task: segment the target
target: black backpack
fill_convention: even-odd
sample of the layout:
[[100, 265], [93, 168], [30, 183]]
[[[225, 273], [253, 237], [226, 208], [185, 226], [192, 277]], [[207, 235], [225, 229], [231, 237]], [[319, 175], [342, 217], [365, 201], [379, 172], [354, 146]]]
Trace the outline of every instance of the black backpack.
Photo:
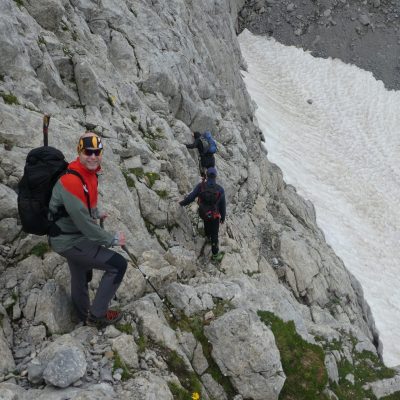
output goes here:
[[[54, 185], [63, 174], [72, 173], [80, 178], [84, 187], [86, 187], [82, 176], [76, 171], [67, 169], [68, 164], [62, 152], [54, 147], [48, 146], [44, 146], [33, 149], [28, 153], [24, 170], [24, 174], [18, 185], [18, 209], [23, 231], [30, 234], [56, 236], [63, 233], [54, 222], [64, 216], [68, 215], [64, 208], [57, 211], [51, 220], [49, 220], [49, 203]], [[89, 211], [90, 213], [90, 205], [89, 194], [85, 191]], [[69, 234], [75, 234], [80, 232], [69, 232]]]
[[199, 215], [203, 220], [208, 221], [220, 218], [220, 214], [217, 208], [217, 204], [221, 195], [217, 184], [207, 185], [203, 182], [201, 188], [201, 190], [198, 196], [199, 210]]

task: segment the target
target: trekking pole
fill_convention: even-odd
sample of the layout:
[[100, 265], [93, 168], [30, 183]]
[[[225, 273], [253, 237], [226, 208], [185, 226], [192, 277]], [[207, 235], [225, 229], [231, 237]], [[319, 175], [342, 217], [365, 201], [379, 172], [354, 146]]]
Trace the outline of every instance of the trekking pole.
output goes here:
[[48, 146], [48, 130], [50, 119], [50, 115], [46, 114], [43, 117], [43, 138], [44, 146]]
[[154, 286], [149, 279], [149, 277], [139, 268], [138, 264], [137, 259], [128, 249], [126, 245], [121, 246], [121, 247], [127, 254], [131, 260], [135, 268], [137, 268], [141, 273], [147, 282], [153, 290], [158, 296], [163, 304], [165, 304], [165, 305], [173, 317], [176, 321], [179, 321], [178, 317], [175, 314], [170, 306], [169, 307], [168, 300], [164, 297], [160, 295], [160, 294]]

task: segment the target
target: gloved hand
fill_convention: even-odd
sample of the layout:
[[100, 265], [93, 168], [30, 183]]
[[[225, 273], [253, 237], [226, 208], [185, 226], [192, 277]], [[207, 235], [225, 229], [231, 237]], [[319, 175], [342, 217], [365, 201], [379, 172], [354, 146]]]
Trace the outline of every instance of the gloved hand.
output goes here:
[[117, 245], [122, 246], [126, 245], [126, 240], [125, 233], [121, 231], [120, 231], [115, 234], [113, 242], [113, 245]]
[[98, 217], [100, 220], [104, 220], [109, 216], [108, 213], [104, 212], [100, 212], [98, 216]]

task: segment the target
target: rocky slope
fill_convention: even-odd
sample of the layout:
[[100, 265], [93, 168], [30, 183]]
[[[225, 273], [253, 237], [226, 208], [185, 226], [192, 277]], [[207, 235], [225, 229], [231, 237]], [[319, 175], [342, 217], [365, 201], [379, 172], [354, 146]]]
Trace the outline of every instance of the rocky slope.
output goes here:
[[[179, 0], [54, 0], [26, 1], [0, 0], [0, 215], [1, 260], [0, 293], [0, 397], [8, 399], [183, 399], [200, 392], [200, 399], [216, 399], [339, 398], [380, 398], [399, 389], [399, 377], [379, 362], [379, 338], [360, 286], [327, 244], [316, 223], [313, 205], [299, 197], [294, 188], [284, 183], [280, 169], [269, 162], [261, 145], [262, 135], [253, 122], [253, 107], [239, 73], [242, 61], [235, 31], [236, 16], [243, 2], [221, 0], [198, 2]], [[16, 184], [22, 175], [25, 156], [31, 148], [41, 145], [41, 114], [51, 113], [50, 143], [62, 150], [68, 159], [73, 159], [78, 136], [89, 126], [105, 138], [104, 171], [100, 181], [101, 199], [110, 216], [105, 229], [124, 229], [128, 234], [128, 248], [139, 257], [140, 267], [175, 310], [171, 315], [137, 269], [130, 267], [118, 294], [117, 303], [127, 312], [122, 324], [102, 331], [75, 325], [69, 298], [69, 277], [65, 260], [48, 249], [45, 238], [23, 235], [17, 221]], [[195, 206], [182, 210], [176, 202], [197, 183], [197, 155], [182, 144], [191, 140], [191, 131], [211, 129], [218, 142], [217, 168], [228, 199], [228, 217], [221, 233], [221, 248], [226, 254], [220, 265], [211, 264], [208, 245], [200, 255], [203, 240]], [[90, 286], [94, 291], [100, 276], [96, 275]]]
[[238, 18], [238, 32], [246, 28], [254, 33], [270, 35], [283, 44], [298, 46], [310, 51], [313, 56], [338, 58], [347, 63], [354, 64], [361, 68], [372, 72], [376, 79], [382, 80], [388, 89], [400, 90], [399, 65], [399, 29], [400, 7], [399, 2], [387, 0], [289, 0], [285, 1], [265, 0], [247, 0]]

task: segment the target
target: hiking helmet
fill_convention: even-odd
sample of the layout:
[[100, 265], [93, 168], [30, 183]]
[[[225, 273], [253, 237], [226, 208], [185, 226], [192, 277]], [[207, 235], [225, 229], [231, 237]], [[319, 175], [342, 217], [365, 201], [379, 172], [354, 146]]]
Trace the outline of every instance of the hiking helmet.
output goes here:
[[217, 171], [215, 167], [211, 167], [207, 169], [207, 176], [210, 177], [216, 177], [217, 175]]
[[[77, 148], [78, 153], [81, 153], [83, 149], [103, 149], [103, 145], [101, 141], [101, 138], [94, 133], [91, 132], [86, 132], [79, 140]], [[90, 134], [92, 133], [92, 135], [90, 136], [86, 136], [86, 134]]]

